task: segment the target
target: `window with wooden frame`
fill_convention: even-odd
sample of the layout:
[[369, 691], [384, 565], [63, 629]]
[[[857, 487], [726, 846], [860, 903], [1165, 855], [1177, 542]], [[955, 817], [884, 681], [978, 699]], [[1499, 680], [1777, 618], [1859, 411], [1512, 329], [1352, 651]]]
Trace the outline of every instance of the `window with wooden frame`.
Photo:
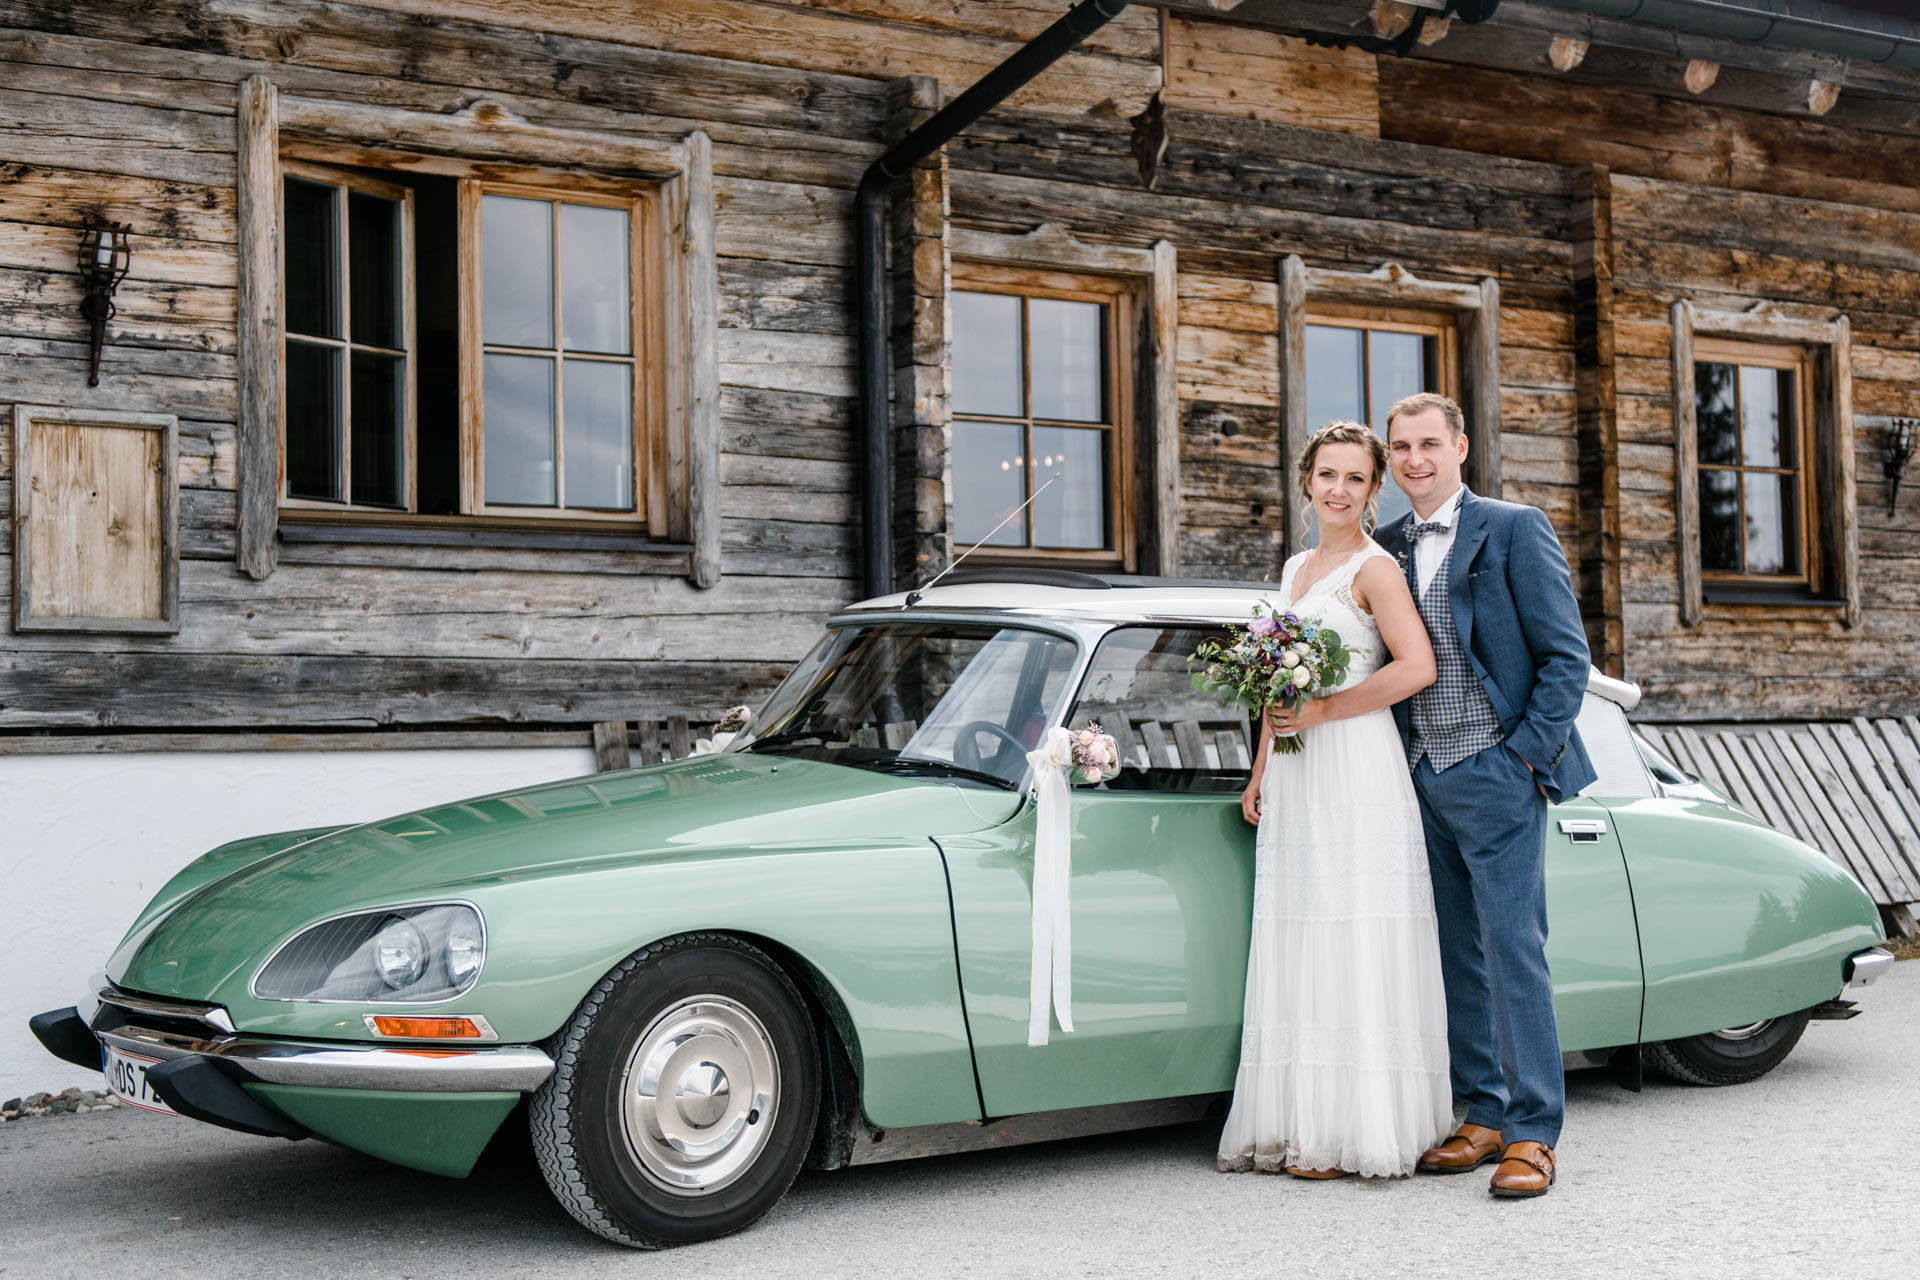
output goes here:
[[286, 160], [282, 164], [281, 506], [307, 518], [463, 517], [498, 524], [571, 522], [586, 528], [625, 526], [665, 533], [666, 453], [661, 228], [655, 184], [487, 166], [487, 177], [374, 171]]
[[[1308, 306], [1304, 328], [1304, 368], [1308, 430], [1313, 431], [1336, 419], [1365, 423], [1385, 439], [1388, 411], [1399, 398], [1427, 390], [1459, 399], [1458, 327], [1453, 315], [1392, 308], [1314, 302]], [[1383, 483], [1379, 499], [1379, 519], [1383, 525], [1412, 509], [1390, 474]]]
[[413, 192], [406, 187], [343, 171], [291, 163], [284, 167], [281, 214], [285, 247], [282, 281], [281, 444], [283, 499], [287, 506], [414, 510], [415, 343], [412, 264]]
[[1808, 351], [1799, 347], [1737, 342], [1701, 337], [1694, 340], [1694, 407], [1701, 574], [1707, 583], [1731, 583], [1818, 590], [1818, 549], [1813, 543], [1817, 524], [1811, 510], [1814, 460], [1812, 382]]
[[953, 267], [951, 493], [956, 548], [982, 543], [979, 559], [1062, 561], [1089, 568], [1132, 568], [1132, 336], [1139, 304], [1129, 281], [1108, 277], [957, 261]]

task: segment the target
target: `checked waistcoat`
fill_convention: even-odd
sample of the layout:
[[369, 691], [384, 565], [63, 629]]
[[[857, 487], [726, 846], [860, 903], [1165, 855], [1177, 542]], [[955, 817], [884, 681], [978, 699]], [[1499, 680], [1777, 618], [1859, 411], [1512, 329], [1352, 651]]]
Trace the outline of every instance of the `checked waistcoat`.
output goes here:
[[1504, 739], [1498, 717], [1462, 646], [1447, 597], [1452, 553], [1451, 547], [1425, 592], [1416, 595], [1416, 603], [1429, 632], [1438, 666], [1436, 682], [1411, 696], [1408, 767], [1416, 766], [1423, 757], [1429, 758], [1436, 774]]

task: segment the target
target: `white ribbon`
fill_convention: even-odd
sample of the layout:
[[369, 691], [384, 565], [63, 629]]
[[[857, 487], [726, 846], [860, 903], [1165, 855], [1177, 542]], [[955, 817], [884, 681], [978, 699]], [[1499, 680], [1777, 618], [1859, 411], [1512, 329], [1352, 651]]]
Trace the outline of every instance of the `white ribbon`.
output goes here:
[[1028, 1046], [1045, 1046], [1049, 1037], [1049, 991], [1062, 1032], [1072, 1032], [1071, 1001], [1071, 947], [1069, 887], [1071, 871], [1070, 789], [1068, 776], [1074, 766], [1070, 731], [1058, 726], [1047, 729], [1040, 746], [1026, 755], [1035, 772], [1037, 804], [1032, 889], [1032, 938]]

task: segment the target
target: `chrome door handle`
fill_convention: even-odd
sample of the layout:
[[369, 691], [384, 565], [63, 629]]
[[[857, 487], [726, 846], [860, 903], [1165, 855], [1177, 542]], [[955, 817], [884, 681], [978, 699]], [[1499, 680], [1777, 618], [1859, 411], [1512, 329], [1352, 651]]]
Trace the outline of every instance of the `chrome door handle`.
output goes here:
[[1604, 820], [1590, 819], [1561, 819], [1558, 824], [1560, 831], [1574, 843], [1595, 843], [1607, 832], [1607, 825]]

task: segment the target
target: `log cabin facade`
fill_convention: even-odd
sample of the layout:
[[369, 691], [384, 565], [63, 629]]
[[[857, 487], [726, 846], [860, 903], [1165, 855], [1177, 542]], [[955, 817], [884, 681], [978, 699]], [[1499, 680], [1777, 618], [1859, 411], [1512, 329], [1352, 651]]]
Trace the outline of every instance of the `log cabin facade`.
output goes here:
[[[697, 721], [766, 693], [834, 609], [864, 594], [853, 193], [876, 156], [1065, 12], [1065, 0], [511, 0], [0, 1], [0, 392], [13, 442], [0, 456], [8, 636], [0, 649], [0, 736], [37, 750], [267, 733], [409, 732], [416, 742], [683, 714]], [[1307, 431], [1334, 416], [1373, 421], [1409, 390], [1455, 393], [1471, 418], [1470, 484], [1548, 513], [1572, 564], [1597, 665], [1643, 685], [1647, 720], [1818, 720], [1920, 713], [1920, 485], [1890, 489], [1889, 446], [1920, 407], [1920, 29], [1865, 0], [1844, 24], [1797, 22], [1774, 0], [1693, 0], [1690, 28], [1605, 16], [1574, 0], [1440, 8], [1439, 0], [1170, 0], [1129, 8], [891, 187], [887, 230], [891, 579], [912, 586], [984, 536], [979, 562], [1263, 580], [1303, 543], [1289, 465]], [[124, 226], [128, 256], [93, 386], [78, 251], [86, 227]], [[1051, 477], [1056, 487], [998, 533], [993, 525]]]

